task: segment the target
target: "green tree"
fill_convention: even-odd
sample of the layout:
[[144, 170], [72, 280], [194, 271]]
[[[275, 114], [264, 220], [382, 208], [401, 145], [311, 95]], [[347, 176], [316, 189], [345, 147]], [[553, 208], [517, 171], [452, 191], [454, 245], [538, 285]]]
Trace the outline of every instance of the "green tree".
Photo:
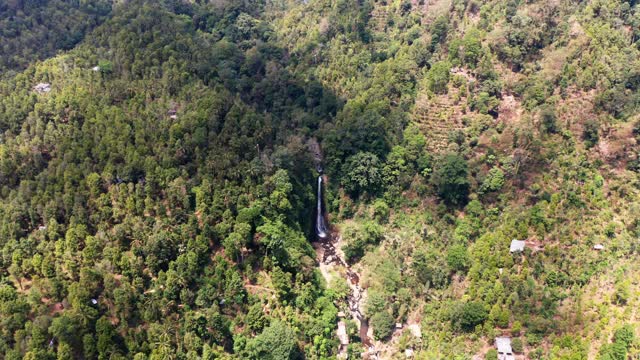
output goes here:
[[476, 326], [480, 325], [484, 323], [488, 317], [488, 313], [483, 303], [479, 302], [469, 302], [465, 303], [457, 309], [452, 318], [453, 323], [462, 330], [469, 332], [474, 330]]
[[448, 204], [455, 205], [465, 205], [469, 192], [468, 167], [467, 163], [461, 155], [450, 153], [441, 158], [431, 178], [431, 181], [440, 197]]
[[437, 44], [441, 43], [446, 39], [449, 28], [449, 20], [446, 16], [442, 15], [437, 17], [432, 24], [431, 33], [431, 48], [434, 49], [437, 45]]
[[366, 192], [369, 193], [375, 193], [380, 190], [382, 183], [382, 175], [380, 167], [381, 165], [379, 159], [375, 154], [365, 152], [361, 152], [347, 159], [342, 168], [341, 183], [348, 192], [356, 196]]
[[263, 332], [249, 342], [247, 346], [249, 353], [251, 359], [278, 360], [294, 360], [302, 358], [297, 344], [295, 333], [287, 325], [280, 321], [273, 321], [271, 325], [263, 330]]
[[428, 72], [426, 76], [428, 89], [433, 92], [439, 94], [443, 94], [447, 92], [447, 86], [449, 82], [450, 78], [450, 74], [451, 64], [446, 61], [441, 61], [434, 64]]
[[256, 303], [249, 308], [249, 312], [247, 313], [246, 322], [251, 330], [257, 332], [261, 331], [269, 323], [268, 319], [264, 315], [263, 308], [261, 303]]
[[385, 200], [379, 199], [374, 202], [373, 207], [373, 217], [378, 221], [384, 223], [388, 220], [390, 212], [389, 205], [388, 207], [387, 203], [383, 201]]
[[446, 259], [449, 266], [453, 271], [460, 272], [464, 272], [468, 268], [470, 259], [469, 258], [466, 246], [462, 245], [454, 245], [447, 250]]
[[504, 173], [501, 169], [497, 167], [493, 167], [488, 173], [481, 185], [479, 191], [482, 193], [486, 193], [499, 191], [503, 186], [505, 182], [505, 177]]
[[366, 316], [371, 318], [376, 314], [385, 311], [388, 305], [386, 297], [381, 293], [377, 291], [369, 291], [366, 301], [365, 312], [364, 310]]
[[594, 146], [598, 143], [599, 139], [599, 128], [600, 126], [597, 120], [593, 119], [589, 119], [584, 123], [583, 138], [587, 147], [590, 148]]
[[498, 354], [496, 349], [489, 349], [485, 355], [485, 360], [497, 360], [498, 358]]
[[393, 331], [394, 327], [394, 318], [386, 311], [380, 311], [373, 315], [370, 322], [373, 328], [374, 333], [374, 337], [379, 340], [385, 339], [390, 336]]
[[558, 131], [557, 121], [557, 117], [555, 109], [552, 105], [543, 105], [540, 110], [540, 119], [541, 125], [543, 132], [552, 134]]
[[523, 343], [521, 338], [517, 337], [512, 339], [512, 349], [514, 353], [522, 353], [523, 351]]

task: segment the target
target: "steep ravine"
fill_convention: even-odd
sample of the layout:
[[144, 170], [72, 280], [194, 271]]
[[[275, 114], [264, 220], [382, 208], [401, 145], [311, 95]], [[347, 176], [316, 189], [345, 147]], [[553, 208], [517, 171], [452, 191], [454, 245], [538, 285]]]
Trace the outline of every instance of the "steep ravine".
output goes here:
[[[360, 338], [365, 348], [365, 354], [368, 359], [378, 359], [377, 352], [373, 343], [368, 334], [369, 330], [368, 321], [363, 313], [364, 300], [366, 297], [366, 290], [360, 286], [360, 275], [350, 267], [344, 258], [344, 254], [336, 248], [340, 242], [341, 236], [335, 228], [330, 231], [327, 226], [326, 215], [323, 207], [322, 186], [327, 176], [319, 175], [318, 180], [316, 226], [316, 241], [314, 245], [316, 252], [321, 272], [329, 284], [331, 281], [332, 273], [344, 275], [350, 288], [350, 293], [347, 298], [348, 309], [350, 317], [358, 324]], [[340, 356], [346, 357], [346, 351], [342, 346]]]

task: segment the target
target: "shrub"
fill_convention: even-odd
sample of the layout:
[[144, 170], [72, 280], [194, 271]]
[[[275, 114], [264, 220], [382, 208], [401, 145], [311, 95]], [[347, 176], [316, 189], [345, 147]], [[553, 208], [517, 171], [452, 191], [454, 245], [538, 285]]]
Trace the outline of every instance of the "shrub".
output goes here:
[[626, 347], [630, 347], [635, 341], [635, 333], [632, 325], [627, 324], [616, 330], [614, 334], [614, 342], [620, 342], [624, 343]]
[[431, 48], [435, 48], [437, 44], [442, 42], [446, 38], [449, 27], [449, 20], [445, 15], [441, 15], [432, 23], [431, 34]]
[[513, 338], [512, 341], [511, 346], [512, 344], [512, 350], [516, 353], [522, 353], [524, 349], [523, 348], [523, 341], [519, 338]]
[[473, 111], [477, 111], [481, 114], [489, 114], [497, 117], [497, 109], [499, 105], [499, 101], [496, 97], [489, 94], [488, 92], [483, 91], [474, 96], [469, 99], [469, 105]]
[[617, 283], [615, 288], [614, 301], [617, 305], [626, 305], [629, 299], [630, 295], [630, 285], [629, 281], [622, 281], [618, 283]]
[[371, 324], [373, 328], [374, 337], [379, 340], [385, 339], [392, 334], [394, 326], [394, 320], [392, 316], [386, 311], [382, 311], [375, 314], [371, 319]]
[[261, 303], [256, 303], [250, 307], [249, 311], [246, 317], [246, 323], [250, 329], [254, 331], [259, 332], [265, 327], [269, 324], [269, 319], [265, 318]]
[[374, 291], [370, 291], [367, 297], [364, 311], [366, 317], [372, 317], [379, 312], [383, 312], [387, 305], [387, 301], [385, 297], [381, 293]]
[[505, 177], [504, 173], [501, 169], [497, 167], [493, 167], [489, 172], [483, 182], [479, 190], [482, 193], [494, 192], [500, 190], [503, 186], [505, 182]]
[[556, 133], [558, 129], [557, 126], [557, 117], [556, 112], [554, 107], [550, 105], [546, 105], [541, 107], [540, 114], [540, 118], [542, 130], [547, 133]]
[[587, 148], [591, 148], [597, 144], [599, 140], [599, 124], [596, 120], [592, 119], [585, 122], [584, 126], [583, 135], [583, 139]]
[[348, 261], [353, 261], [358, 259], [364, 255], [365, 249], [368, 245], [376, 245], [383, 239], [383, 230], [382, 226], [372, 221], [368, 221], [358, 226], [354, 226], [344, 227], [343, 236], [346, 241], [346, 245], [342, 248]]
[[461, 272], [465, 271], [468, 267], [469, 259], [467, 251], [466, 246], [462, 245], [454, 245], [448, 249], [446, 258], [449, 266], [453, 271]]
[[385, 222], [388, 220], [390, 212], [389, 206], [387, 204], [384, 200], [379, 199], [374, 202], [373, 207], [373, 214], [374, 218], [380, 222]]
[[498, 356], [497, 350], [495, 349], [489, 349], [485, 355], [485, 360], [497, 360]]
[[519, 321], [514, 321], [514, 322], [511, 329], [511, 334], [514, 336], [520, 336], [520, 335], [522, 331], [522, 323]]

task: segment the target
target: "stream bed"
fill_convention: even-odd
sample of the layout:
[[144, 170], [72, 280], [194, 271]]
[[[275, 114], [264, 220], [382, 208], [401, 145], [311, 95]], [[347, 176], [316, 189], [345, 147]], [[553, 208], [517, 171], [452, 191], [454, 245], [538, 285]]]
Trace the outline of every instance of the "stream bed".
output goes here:
[[[344, 271], [335, 271], [335, 273], [344, 275], [351, 290], [347, 298], [348, 309], [350, 317], [355, 321], [359, 329], [359, 336], [367, 354], [369, 359], [377, 359], [376, 350], [373, 343], [368, 335], [369, 328], [368, 321], [363, 313], [363, 306], [365, 291], [360, 285], [360, 277], [345, 260], [342, 252], [337, 250], [336, 247], [340, 239], [340, 235], [335, 230], [331, 232], [327, 225], [326, 214], [323, 206], [322, 187], [324, 180], [322, 174], [318, 178], [317, 203], [315, 227], [316, 237], [315, 247], [323, 276], [330, 282], [330, 277], [328, 269], [344, 269]], [[347, 354], [340, 354], [344, 356]]]

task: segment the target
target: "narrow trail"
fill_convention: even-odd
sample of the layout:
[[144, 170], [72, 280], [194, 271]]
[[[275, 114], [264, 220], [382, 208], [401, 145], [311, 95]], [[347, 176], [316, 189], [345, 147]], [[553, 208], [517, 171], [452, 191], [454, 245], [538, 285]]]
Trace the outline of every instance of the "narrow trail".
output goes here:
[[[369, 359], [378, 359], [377, 350], [368, 335], [369, 328], [367, 319], [363, 314], [364, 299], [366, 291], [360, 285], [360, 277], [345, 260], [342, 252], [335, 249], [341, 238], [336, 229], [330, 229], [323, 204], [323, 185], [326, 181], [326, 176], [322, 176], [322, 157], [319, 146], [316, 141], [312, 141], [310, 147], [316, 161], [316, 167], [320, 174], [317, 180], [317, 202], [315, 224], [316, 241], [313, 243], [320, 265], [320, 269], [328, 284], [331, 280], [330, 270], [334, 270], [344, 269], [344, 272], [340, 271], [336, 271], [336, 273], [344, 273], [350, 290], [347, 300], [349, 314], [356, 323], [359, 329], [359, 336], [365, 348], [363, 357]], [[339, 357], [346, 358], [346, 349], [341, 346]]]

